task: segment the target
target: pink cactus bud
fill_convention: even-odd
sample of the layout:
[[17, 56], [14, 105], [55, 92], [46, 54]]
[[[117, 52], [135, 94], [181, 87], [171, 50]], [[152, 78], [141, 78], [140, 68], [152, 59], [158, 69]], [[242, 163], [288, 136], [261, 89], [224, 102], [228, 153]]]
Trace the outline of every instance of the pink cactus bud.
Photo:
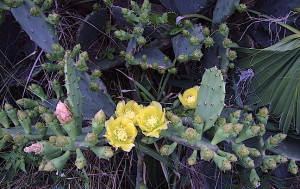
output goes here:
[[37, 153], [41, 152], [42, 148], [42, 144], [37, 142], [38, 143], [35, 143], [28, 147], [24, 148], [24, 152], [28, 153], [33, 152]]
[[73, 118], [72, 114], [69, 110], [68, 106], [60, 101], [57, 105], [56, 108], [55, 114], [60, 123], [63, 124], [69, 123]]

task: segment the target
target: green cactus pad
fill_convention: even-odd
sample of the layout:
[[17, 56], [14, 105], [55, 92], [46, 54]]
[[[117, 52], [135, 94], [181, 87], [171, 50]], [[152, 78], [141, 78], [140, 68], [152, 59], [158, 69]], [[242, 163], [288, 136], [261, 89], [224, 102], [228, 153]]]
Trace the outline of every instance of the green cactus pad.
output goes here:
[[57, 38], [56, 32], [53, 26], [48, 23], [45, 16], [41, 11], [39, 15], [40, 16], [35, 17], [30, 15], [30, 9], [35, 6], [34, 5], [32, 1], [28, 0], [24, 0], [23, 4], [17, 8], [12, 8], [11, 11], [14, 16], [24, 30], [36, 44], [40, 46], [44, 51], [48, 53], [52, 52], [52, 45], [58, 41], [58, 36]]
[[220, 115], [224, 107], [225, 91], [225, 82], [223, 81], [223, 77], [220, 70], [219, 70], [215, 67], [208, 69], [204, 73], [201, 84], [199, 89], [198, 96], [197, 106], [195, 112], [195, 116], [198, 116], [197, 115], [202, 117], [205, 123], [204, 131], [205, 131], [211, 128], [214, 124], [217, 119]]

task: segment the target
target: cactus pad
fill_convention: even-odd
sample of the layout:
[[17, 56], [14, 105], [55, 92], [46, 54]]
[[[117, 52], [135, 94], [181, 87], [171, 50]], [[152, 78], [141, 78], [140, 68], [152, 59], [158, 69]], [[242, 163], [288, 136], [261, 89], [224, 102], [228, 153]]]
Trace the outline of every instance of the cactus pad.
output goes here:
[[202, 82], [199, 89], [198, 96], [197, 106], [195, 112], [195, 116], [201, 116], [205, 122], [205, 124], [204, 131], [205, 131], [212, 127], [217, 119], [220, 115], [224, 107], [225, 91], [225, 82], [223, 81], [223, 77], [220, 70], [219, 71], [216, 67], [212, 67], [214, 68], [207, 69], [204, 74], [202, 80]]

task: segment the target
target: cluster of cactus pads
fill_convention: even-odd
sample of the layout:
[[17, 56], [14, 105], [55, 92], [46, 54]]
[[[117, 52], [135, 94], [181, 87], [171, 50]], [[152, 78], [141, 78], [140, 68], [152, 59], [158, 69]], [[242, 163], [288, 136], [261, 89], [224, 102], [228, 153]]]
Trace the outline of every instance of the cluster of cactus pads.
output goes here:
[[[161, 155], [167, 156], [174, 152], [178, 144], [186, 146], [194, 150], [188, 161], [189, 166], [196, 164], [199, 150], [201, 159], [207, 161], [213, 160], [220, 169], [226, 171], [231, 169], [234, 162], [251, 169], [250, 180], [254, 186], [258, 186], [260, 179], [255, 169], [258, 165], [263, 172], [275, 169], [279, 164], [286, 163], [289, 158], [282, 155], [272, 154], [269, 150], [279, 145], [287, 136], [280, 133], [265, 139], [263, 137], [266, 131], [265, 127], [269, 116], [267, 108], [260, 109], [254, 119], [252, 114], [244, 113], [241, 119], [241, 110], [234, 111], [227, 117], [220, 116], [224, 106], [224, 99], [225, 85], [221, 71], [215, 67], [206, 70], [199, 89], [196, 110], [192, 121], [188, 123], [181, 117], [167, 111], [167, 117], [170, 121], [168, 129], [161, 132], [159, 138], [145, 137], [140, 141], [150, 144], [162, 138], [172, 140], [172, 144], [162, 146], [160, 150]], [[92, 150], [99, 158], [108, 159], [114, 155], [113, 148], [104, 145], [108, 142], [103, 137], [105, 127], [106, 115], [101, 109], [97, 112], [91, 122], [91, 127], [82, 127], [82, 95], [78, 87], [78, 79], [75, 72], [83, 68], [77, 64], [83, 60], [86, 53], [82, 53], [77, 56], [77, 47], [72, 51], [66, 51], [63, 59], [58, 61], [64, 63], [65, 85], [68, 93], [64, 103], [58, 102], [55, 113], [43, 105], [43, 101], [47, 101], [46, 96], [41, 87], [35, 84], [30, 85], [29, 89], [42, 100], [35, 100], [24, 98], [17, 101], [17, 104], [23, 108], [18, 110], [9, 104], [4, 104], [4, 109], [0, 111], [0, 123], [5, 127], [1, 129], [1, 149], [6, 149], [6, 143], [12, 143], [17, 146], [24, 146], [24, 152], [33, 152], [43, 157], [38, 170], [45, 171], [62, 170], [73, 152], [77, 152], [75, 164], [78, 169], [83, 169], [87, 162], [81, 150]], [[291, 159], [288, 167], [290, 172], [294, 174], [298, 173], [298, 167], [294, 159]], [[256, 137], [260, 142], [256, 148], [247, 146], [247, 140]], [[228, 144], [224, 149], [216, 145], [222, 142]], [[56, 90], [57, 97], [63, 96], [61, 90]], [[211, 141], [203, 138], [206, 134], [211, 137]], [[56, 87], [52, 88], [62, 88], [62, 86]], [[256, 162], [257, 158], [261, 160]]]

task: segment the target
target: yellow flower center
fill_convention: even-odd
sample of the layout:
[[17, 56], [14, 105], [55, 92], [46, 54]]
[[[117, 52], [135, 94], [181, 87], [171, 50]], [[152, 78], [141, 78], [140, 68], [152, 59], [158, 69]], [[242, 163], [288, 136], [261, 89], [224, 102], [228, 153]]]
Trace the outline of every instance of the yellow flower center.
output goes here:
[[194, 96], [188, 96], [187, 98], [187, 102], [190, 103], [194, 103], [196, 101], [196, 97]]
[[126, 130], [123, 126], [119, 126], [114, 132], [115, 136], [116, 134], [116, 139], [120, 141], [126, 141], [126, 140], [129, 136], [127, 134]]
[[129, 118], [129, 119], [133, 120], [136, 115], [134, 111], [131, 109], [126, 109], [125, 112], [125, 117]]
[[158, 121], [158, 117], [153, 115], [151, 115], [151, 117], [150, 115], [146, 121], [145, 125], [148, 127], [153, 128], [157, 125]]

